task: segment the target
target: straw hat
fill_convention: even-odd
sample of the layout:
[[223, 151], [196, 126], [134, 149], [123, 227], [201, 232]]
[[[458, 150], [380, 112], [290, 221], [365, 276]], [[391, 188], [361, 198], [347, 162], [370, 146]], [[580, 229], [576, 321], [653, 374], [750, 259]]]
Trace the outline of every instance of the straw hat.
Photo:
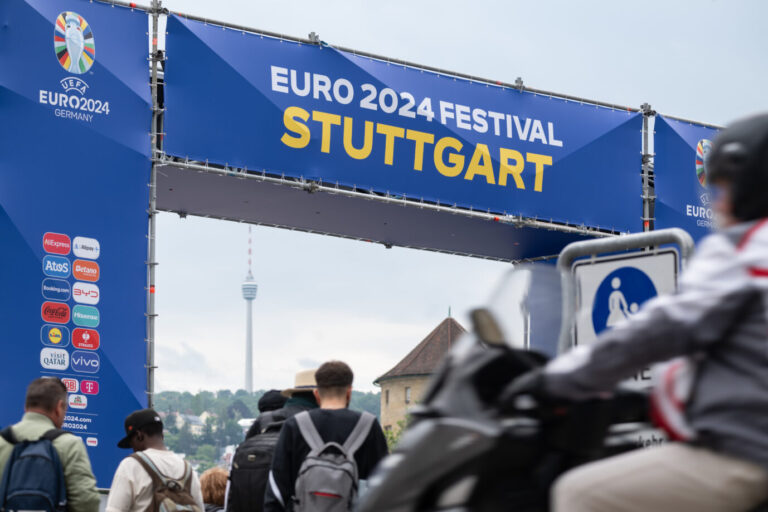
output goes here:
[[291, 397], [294, 393], [312, 391], [317, 388], [315, 377], [316, 369], [312, 369], [310, 370], [305, 370], [298, 372], [295, 376], [295, 380], [294, 387], [282, 391], [282, 396]]

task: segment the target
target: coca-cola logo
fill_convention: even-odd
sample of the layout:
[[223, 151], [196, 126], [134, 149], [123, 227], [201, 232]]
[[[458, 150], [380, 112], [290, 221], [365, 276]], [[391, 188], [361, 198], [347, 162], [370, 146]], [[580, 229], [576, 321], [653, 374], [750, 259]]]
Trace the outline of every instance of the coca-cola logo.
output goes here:
[[67, 304], [55, 302], [46, 302], [42, 304], [41, 315], [45, 322], [65, 324], [69, 322], [70, 318], [70, 309]]

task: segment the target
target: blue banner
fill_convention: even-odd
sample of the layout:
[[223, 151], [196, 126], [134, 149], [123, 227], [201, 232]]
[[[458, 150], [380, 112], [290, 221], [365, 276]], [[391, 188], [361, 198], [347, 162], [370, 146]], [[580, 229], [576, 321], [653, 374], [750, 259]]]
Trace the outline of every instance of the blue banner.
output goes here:
[[26, 384], [40, 376], [62, 377], [70, 392], [64, 428], [78, 434], [87, 446], [99, 486], [108, 487], [118, 462], [128, 454], [115, 446], [123, 434], [123, 421], [128, 412], [145, 406], [145, 268], [150, 144], [151, 109], [147, 56], [147, 14], [131, 9], [81, 0], [3, 0], [0, 4], [0, 140], [0, 300], [3, 355], [0, 373], [4, 401], [0, 411], [0, 426], [15, 423], [23, 416]]
[[452, 77], [347, 53], [329, 47], [291, 42], [219, 27], [171, 16], [168, 21], [166, 79], [165, 151], [171, 155], [383, 193], [401, 197], [556, 222], [627, 231], [641, 230], [641, 115]]
[[654, 150], [655, 154], [654, 164], [656, 201], [655, 206], [655, 229], [679, 227], [689, 232], [696, 240], [708, 234], [713, 226], [713, 212], [710, 206], [710, 200], [706, 185], [706, 167], [707, 155], [718, 130], [712, 127], [675, 120], [658, 115], [655, 122]]

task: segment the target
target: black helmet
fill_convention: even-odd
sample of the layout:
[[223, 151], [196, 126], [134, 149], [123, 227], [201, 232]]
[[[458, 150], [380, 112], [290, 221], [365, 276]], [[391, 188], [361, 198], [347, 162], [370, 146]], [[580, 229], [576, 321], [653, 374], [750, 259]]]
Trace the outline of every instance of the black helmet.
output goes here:
[[712, 183], [721, 180], [730, 182], [732, 187], [732, 214], [737, 219], [747, 221], [768, 216], [768, 114], [761, 114], [732, 123], [717, 136], [709, 153], [707, 165], [708, 181]]

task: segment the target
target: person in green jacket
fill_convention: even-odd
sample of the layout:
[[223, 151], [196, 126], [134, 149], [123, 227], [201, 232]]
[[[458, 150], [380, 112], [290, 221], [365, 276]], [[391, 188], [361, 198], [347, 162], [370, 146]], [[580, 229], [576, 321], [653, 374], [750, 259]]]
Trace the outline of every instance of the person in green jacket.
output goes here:
[[[33, 380], [28, 387], [25, 402], [25, 413], [21, 421], [10, 428], [18, 441], [37, 440], [49, 430], [62, 427], [67, 409], [67, 389], [59, 378], [44, 377]], [[96, 487], [96, 480], [92, 472], [90, 461], [84, 444], [80, 438], [71, 434], [64, 434], [54, 440], [53, 445], [59, 456], [63, 469], [67, 493], [67, 507], [69, 511], [86, 512], [98, 512], [100, 500]], [[0, 475], [4, 472], [9, 458], [13, 450], [13, 446], [0, 437]]]

